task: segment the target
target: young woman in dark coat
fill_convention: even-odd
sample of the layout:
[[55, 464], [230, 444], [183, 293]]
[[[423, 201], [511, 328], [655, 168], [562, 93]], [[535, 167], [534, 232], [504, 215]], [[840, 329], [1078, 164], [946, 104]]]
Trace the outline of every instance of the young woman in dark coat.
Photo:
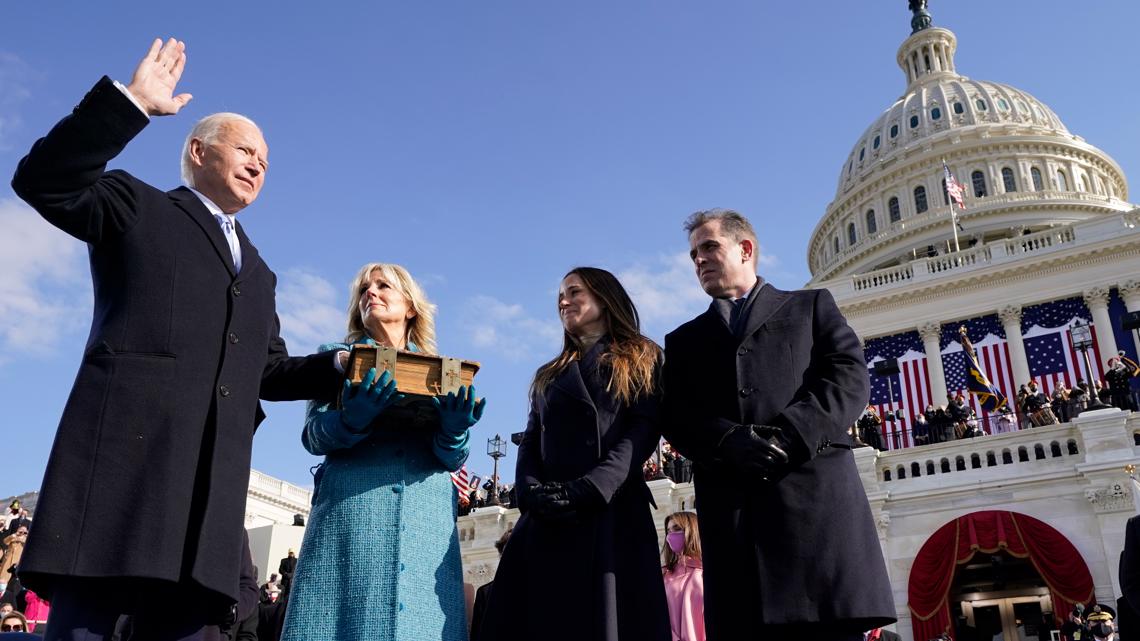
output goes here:
[[579, 266], [565, 276], [558, 294], [558, 310], [565, 332], [562, 353], [538, 369], [532, 387], [529, 421], [517, 455], [516, 485], [521, 516], [504, 551], [479, 637], [498, 641], [521, 640], [669, 641], [670, 635], [667, 606], [657, 558], [658, 540], [650, 509], [653, 498], [641, 475], [642, 465], [658, 443], [661, 348], [641, 334], [636, 309], [618, 280], [609, 271]]

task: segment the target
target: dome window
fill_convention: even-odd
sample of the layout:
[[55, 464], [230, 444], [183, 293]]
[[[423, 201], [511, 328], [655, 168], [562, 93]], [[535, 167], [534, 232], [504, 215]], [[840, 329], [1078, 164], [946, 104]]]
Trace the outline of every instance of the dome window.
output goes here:
[[964, 105], [960, 102], [955, 102], [953, 105], [953, 109], [954, 113], [959, 115], [964, 113]]
[[984, 112], [988, 110], [986, 102], [982, 99], [978, 98], [975, 102], [978, 111]]
[[997, 103], [999, 110], [1004, 111], [1009, 111], [1010, 107], [1008, 102], [1003, 98], [999, 98]]
[[873, 149], [878, 149], [880, 145], [881, 140], [881, 136], [880, 135], [876, 135], [873, 141]]
[[840, 250], [840, 240], [838, 234], [833, 239], [833, 253], [838, 255]]
[[873, 234], [877, 232], [877, 223], [875, 215], [875, 211], [873, 209], [869, 209], [866, 213], [866, 226], [868, 234]]
[[938, 107], [933, 107], [931, 110], [931, 119], [935, 121], [940, 120], [941, 116], [941, 109]]
[[847, 227], [848, 243], [849, 246], [854, 246], [857, 241], [857, 232], [856, 227], [854, 222], [850, 222]]
[[893, 124], [891, 127], [890, 132], [890, 136], [893, 140], [893, 138], [898, 137], [897, 136], [899, 132], [899, 128], [897, 124]]
[[926, 212], [928, 208], [927, 196], [926, 191], [924, 186], [920, 185], [914, 188], [914, 197], [916, 214], [920, 214]]
[[909, 123], [911, 128], [913, 129], [918, 127], [919, 121], [919, 117], [916, 115], [911, 115]]
[[1017, 100], [1015, 103], [1019, 111], [1028, 112], [1029, 110], [1027, 104], [1021, 100]]
[[893, 223], [901, 221], [901, 215], [898, 197], [891, 197], [888, 203], [889, 221]]
[[985, 197], [987, 194], [986, 182], [984, 173], [981, 171], [975, 171], [971, 174], [971, 178], [973, 189], [974, 197]]
[[1031, 170], [1031, 177], [1034, 191], [1042, 191], [1043, 189], [1042, 175], [1039, 169], [1034, 166]]
[[1079, 178], [1078, 185], [1079, 191], [1085, 192], [1089, 191], [1087, 183], [1085, 176], [1081, 175]]
[[1012, 193], [1017, 191], [1014, 174], [1011, 168], [1006, 167], [1001, 170], [1004, 191], [1007, 193]]
[[1057, 188], [1061, 191], [1068, 191], [1069, 189], [1066, 176], [1062, 170], [1057, 170], [1056, 176]]
[[865, 147], [864, 147], [860, 149], [859, 156], [859, 160], [861, 163], [864, 159], [865, 155]]

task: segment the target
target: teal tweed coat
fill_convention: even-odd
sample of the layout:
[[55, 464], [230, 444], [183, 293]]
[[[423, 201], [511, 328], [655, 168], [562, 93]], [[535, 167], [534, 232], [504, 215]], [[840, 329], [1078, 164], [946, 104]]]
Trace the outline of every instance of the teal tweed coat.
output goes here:
[[[328, 641], [353, 639], [385, 641], [423, 640], [466, 641], [467, 634], [461, 560], [456, 529], [457, 495], [449, 474], [463, 464], [469, 454], [468, 442], [440, 444], [434, 437], [439, 431], [437, 415], [395, 407], [386, 409], [363, 436], [345, 431], [332, 402], [340, 389], [330, 391], [328, 400], [309, 403], [302, 440], [308, 452], [326, 457], [316, 476], [313, 504], [289, 598], [282, 641]], [[320, 351], [349, 348], [346, 344], [322, 344]]]

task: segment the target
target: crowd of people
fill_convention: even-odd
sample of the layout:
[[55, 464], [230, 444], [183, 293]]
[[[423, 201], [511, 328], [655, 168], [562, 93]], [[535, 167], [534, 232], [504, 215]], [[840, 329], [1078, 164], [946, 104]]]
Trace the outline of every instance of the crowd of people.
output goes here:
[[1068, 422], [1087, 409], [1094, 396], [1103, 405], [1136, 412], [1135, 398], [1131, 389], [1131, 379], [1140, 375], [1140, 366], [1122, 352], [1107, 361], [1106, 385], [1095, 379], [1091, 389], [1083, 378], [1070, 389], [1059, 376], [1054, 382], [1051, 394], [1046, 395], [1035, 380], [1021, 385], [1015, 398], [1010, 399], [985, 421], [979, 419], [976, 412], [966, 401], [965, 391], [948, 394], [944, 405], [928, 405], [923, 412], [914, 415], [909, 429], [884, 429], [885, 423], [901, 419], [901, 414], [881, 416], [876, 406], [869, 404], [856, 422], [853, 431], [861, 443], [881, 450], [901, 448], [907, 442], [917, 446], [1015, 431], [1021, 429]]

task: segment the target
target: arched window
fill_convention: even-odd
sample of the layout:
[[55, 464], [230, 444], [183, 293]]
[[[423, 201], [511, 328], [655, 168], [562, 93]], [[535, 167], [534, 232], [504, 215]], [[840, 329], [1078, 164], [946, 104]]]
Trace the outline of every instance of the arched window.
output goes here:
[[963, 103], [959, 102], [955, 102], [953, 105], [953, 109], [954, 113], [959, 115], [964, 113], [964, 107]]
[[1002, 111], [1009, 111], [1010, 107], [1008, 102], [1003, 98], [999, 98], [997, 102], [998, 107]]
[[1086, 178], [1083, 174], [1079, 178], [1079, 190], [1083, 192], [1089, 192]]
[[986, 103], [982, 98], [978, 98], [975, 103], [978, 110], [983, 112], [988, 110], [988, 108]]
[[909, 122], [910, 126], [912, 129], [917, 127], [919, 123], [919, 117], [916, 115], [912, 115]]
[[1013, 172], [1011, 168], [1006, 167], [1001, 170], [1004, 190], [1007, 193], [1017, 192], [1017, 190]]
[[848, 224], [847, 232], [848, 234], [848, 245], [851, 246], [855, 245], [857, 238], [856, 225], [852, 222]]
[[951, 466], [949, 460], [943, 457], [940, 464], [940, 471], [947, 474], [951, 472]]
[[901, 216], [898, 198], [896, 197], [891, 197], [888, 202], [889, 220], [892, 223], [897, 222], [901, 220]]
[[935, 121], [940, 120], [941, 116], [941, 109], [938, 107], [933, 107], [931, 110], [931, 119]]
[[840, 240], [837, 234], [833, 239], [833, 248], [834, 254], [838, 255], [840, 248]]
[[883, 470], [883, 474], [884, 480], [885, 482], [889, 482], [892, 480], [891, 475], [891, 471], [888, 467]]
[[864, 147], [860, 149], [859, 156], [859, 160], [861, 163], [864, 159], [865, 153], [865, 147]]
[[914, 197], [916, 214], [920, 214], [928, 210], [928, 206], [926, 192], [924, 186], [920, 185], [914, 188]]
[[873, 141], [873, 149], [878, 149], [880, 145], [881, 137], [880, 135], [876, 135]]
[[1058, 170], [1056, 174], [1057, 188], [1061, 191], [1068, 191], [1069, 187], [1068, 186], [1067, 179], [1065, 174], [1062, 170]]
[[986, 183], [984, 173], [981, 171], [974, 171], [971, 175], [974, 197], [983, 197], [987, 195]]
[[921, 470], [919, 462], [911, 462], [911, 478], [917, 478], [921, 476]]
[[890, 136], [893, 140], [893, 138], [898, 137], [897, 136], [899, 132], [899, 128], [897, 124], [893, 124], [891, 127], [890, 132]]
[[1061, 447], [1059, 443], [1053, 440], [1050, 445], [1050, 450], [1051, 456], [1055, 458], [1063, 456]]
[[877, 223], [874, 210], [871, 209], [866, 212], [866, 226], [868, 234], [873, 234], [877, 232]]
[[964, 471], [967, 469], [964, 457], [962, 456], [957, 456], [955, 460], [955, 471]]
[[936, 471], [935, 464], [931, 461], [927, 461], [925, 467], [926, 475], [931, 476], [935, 475]]
[[1031, 170], [1031, 175], [1033, 186], [1034, 191], [1043, 191], [1043, 185], [1041, 173], [1039, 169], [1034, 166]]

